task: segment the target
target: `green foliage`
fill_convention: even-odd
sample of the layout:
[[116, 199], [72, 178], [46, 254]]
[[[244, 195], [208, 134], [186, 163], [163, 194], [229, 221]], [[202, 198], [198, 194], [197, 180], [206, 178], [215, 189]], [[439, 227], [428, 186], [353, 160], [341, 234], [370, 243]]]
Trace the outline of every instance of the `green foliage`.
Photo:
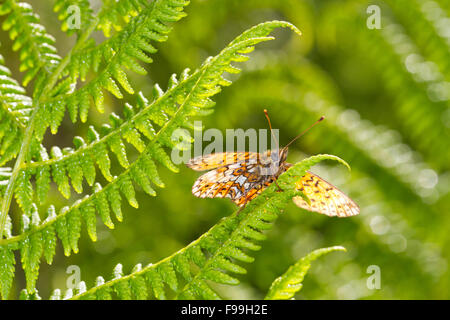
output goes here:
[[[381, 30], [366, 28], [368, 2], [358, 0], [321, 1], [320, 5], [306, 1], [226, 1], [213, 1], [194, 5], [197, 18], [183, 21], [184, 28], [174, 31], [180, 41], [170, 45], [163, 53], [168, 65], [178, 67], [199, 59], [197, 50], [188, 51], [181, 56], [174, 53], [193, 42], [202, 44], [210, 51], [217, 46], [209, 41], [216, 33], [228, 28], [269, 16], [282, 16], [300, 27], [303, 34], [301, 42], [288, 38], [255, 53], [239, 79], [238, 84], [223, 92], [218, 99], [218, 104], [226, 107], [217, 109], [214, 117], [208, 123], [208, 127], [229, 128], [268, 127], [260, 113], [263, 107], [268, 109], [274, 127], [279, 127], [282, 145], [324, 114], [326, 120], [291, 147], [289, 159], [297, 160], [308, 154], [333, 153], [347, 160], [352, 166], [351, 176], [329, 166], [321, 166], [312, 170], [347, 192], [361, 207], [361, 216], [340, 222], [299, 214], [296, 207], [287, 208], [287, 214], [278, 221], [267, 242], [245, 277], [247, 289], [230, 294], [234, 297], [257, 298], [265, 295], [269, 282], [285, 271], [284, 265], [293, 264], [302, 248], [325, 247], [337, 242], [349, 249], [351, 259], [330, 256], [333, 265], [314, 268], [307, 278], [299, 297], [303, 299], [408, 299], [447, 298], [449, 285], [448, 219], [442, 214], [449, 209], [448, 167], [448, 99], [446, 85], [448, 56], [444, 26], [449, 13], [446, 1], [391, 1], [376, 1], [381, 10]], [[380, 265], [383, 284], [381, 290], [368, 290], [365, 285], [367, 265]], [[205, 212], [206, 217], [223, 208], [211, 201], [212, 209]], [[199, 21], [210, 28], [198, 29]], [[221, 11], [219, 18], [211, 13]], [[197, 201], [190, 201], [192, 206], [197, 206]], [[191, 36], [193, 30], [200, 30]]]
[[284, 300], [291, 299], [296, 293], [302, 289], [303, 285], [302, 283], [305, 276], [309, 270], [312, 262], [321, 256], [333, 251], [346, 251], [344, 247], [340, 246], [335, 246], [333, 247], [317, 249], [302, 258], [288, 269], [283, 275], [274, 280], [265, 298], [269, 300]]
[[[84, 42], [82, 50], [73, 53], [70, 60], [65, 67], [68, 83], [75, 83], [78, 77], [84, 82], [89, 71], [93, 70], [97, 75], [77, 91], [64, 91], [59, 94], [55, 94], [44, 102], [44, 109], [48, 112], [42, 112], [37, 122], [40, 129], [35, 131], [38, 139], [50, 124], [52, 133], [56, 133], [66, 109], [68, 109], [72, 122], [76, 122], [79, 115], [82, 122], [86, 122], [90, 105], [92, 100], [99, 112], [104, 112], [104, 88], [118, 98], [122, 100], [123, 96], [120, 86], [129, 94], [133, 94], [134, 90], [127, 78], [124, 67], [142, 75], [147, 73], [138, 62], [152, 63], [152, 59], [147, 55], [157, 52], [151, 42], [162, 42], [167, 40], [170, 29], [168, 23], [175, 22], [184, 17], [183, 7], [187, 5], [188, 1], [153, 1], [142, 10], [139, 14], [132, 17], [123, 29], [107, 40], [98, 45], [91, 41]], [[105, 25], [105, 19], [112, 17], [114, 12], [120, 12], [127, 7], [116, 2], [112, 9], [107, 5], [103, 7], [99, 14], [97, 27], [102, 28], [107, 34], [110, 27]], [[114, 21], [108, 21], [115, 26]], [[138, 7], [139, 0], [135, 3]]]
[[[267, 36], [277, 27], [287, 27], [300, 34], [299, 30], [288, 22], [275, 21], [259, 24], [240, 35], [216, 56], [208, 58], [193, 74], [187, 68], [179, 77], [173, 75], [165, 92], [155, 83], [152, 99], [148, 99], [140, 92], [135, 95], [136, 104], [125, 103], [123, 117], [111, 112], [108, 124], [104, 124], [98, 132], [91, 124], [84, 139], [78, 136], [73, 139], [74, 148], [53, 146], [50, 152], [41, 143], [49, 126], [52, 134], [56, 134], [67, 109], [72, 121], [76, 122], [79, 114], [82, 122], [86, 122], [91, 97], [99, 112], [104, 112], [104, 88], [118, 98], [124, 98], [118, 84], [131, 95], [135, 92], [122, 68], [126, 67], [141, 74], [145, 73], [135, 59], [148, 63], [152, 62], [147, 54], [156, 52], [150, 41], [165, 41], [171, 29], [168, 23], [176, 22], [185, 15], [182, 11], [187, 1], [161, 0], [148, 4], [139, 1], [122, 4], [115, 2], [107, 3], [95, 18], [87, 2], [80, 1], [75, 4], [81, 12], [81, 22], [89, 27], [77, 31], [79, 37], [72, 51], [62, 60], [57, 58], [52, 39], [38, 23], [38, 17], [27, 4], [8, 1], [1, 6], [1, 14], [7, 15], [4, 26], [15, 43], [13, 49], [23, 49], [21, 71], [28, 71], [24, 79], [25, 86], [39, 73], [34, 88], [33, 100], [25, 96], [25, 90], [12, 79], [7, 68], [3, 68], [2, 106], [4, 123], [3, 136], [9, 130], [14, 131], [12, 142], [3, 140], [4, 162], [18, 155], [12, 174], [7, 171], [9, 179], [2, 206], [6, 210], [2, 216], [1, 230], [5, 230], [6, 238], [0, 240], [2, 263], [1, 295], [6, 300], [13, 280], [15, 260], [12, 250], [19, 250], [27, 288], [21, 292], [21, 299], [40, 299], [36, 287], [41, 260], [52, 264], [59, 238], [66, 256], [78, 253], [83, 221], [88, 234], [93, 241], [97, 240], [97, 216], [110, 230], [115, 227], [111, 214], [120, 222], [123, 218], [121, 206], [123, 197], [134, 207], [138, 207], [134, 185], [141, 187], [150, 196], [156, 196], [155, 186], [163, 189], [164, 183], [158, 174], [158, 164], [176, 173], [178, 169], [165, 150], [176, 147], [171, 135], [177, 128], [192, 128], [191, 117], [209, 115], [214, 104], [210, 98], [232, 82], [223, 78], [223, 74], [241, 72], [231, 63], [246, 61], [255, 44], [274, 38]], [[207, 284], [206, 280], [224, 284], [238, 284], [237, 280], [224, 271], [242, 273], [246, 271], [234, 261], [249, 262], [253, 260], [242, 249], [260, 249], [256, 242], [265, 239], [262, 231], [270, 228], [279, 210], [294, 193], [295, 184], [291, 177], [285, 193], [278, 195], [273, 190], [265, 192], [262, 203], [255, 202], [246, 210], [249, 214], [234, 215], [216, 226], [198, 240], [160, 263], [142, 268], [139, 263], [130, 275], [124, 277], [121, 263], [114, 269], [112, 281], [106, 283], [99, 277], [95, 288], [87, 291], [84, 282], [79, 283], [76, 293], [68, 289], [63, 299], [84, 297], [91, 298], [110, 298], [113, 291], [119, 299], [147, 298], [147, 290], [150, 286], [156, 299], [166, 299], [165, 283], [178, 297], [217, 298], [218, 294]], [[72, 198], [72, 188], [77, 193], [84, 193], [84, 182], [92, 188], [92, 193], [57, 211], [54, 205], [48, 206], [45, 220], [41, 221], [38, 205], [45, 205], [52, 181], [65, 199]], [[13, 194], [22, 212], [22, 226], [19, 234], [12, 236], [8, 211]], [[61, 12], [58, 19], [63, 20], [62, 30], [72, 33], [67, 23], [69, 7], [75, 3], [57, 0], [54, 11]], [[87, 38], [95, 28], [102, 29], [109, 38], [112, 27], [119, 31], [98, 46]], [[302, 172], [297, 178], [305, 173], [307, 168], [320, 160], [335, 157], [324, 155], [305, 160], [300, 167], [296, 166], [289, 172]], [[123, 170], [117, 176], [111, 173], [112, 153]], [[78, 78], [85, 82], [89, 70], [97, 74], [86, 84], [77, 90], [75, 84]], [[133, 146], [137, 155], [131, 163], [127, 144]], [[190, 263], [195, 263], [201, 269], [194, 275], [191, 270]], [[61, 299], [61, 290], [55, 290], [50, 299]], [[103, 187], [98, 181], [97, 170], [107, 183]], [[186, 279], [184, 286], [179, 285], [177, 275]], [[205, 257], [205, 249], [211, 254], [209, 259]], [[13, 142], [17, 149], [8, 150]], [[123, 20], [118, 22], [119, 13]]]
[[[449, 181], [449, 54], [446, 30], [450, 9], [446, 1], [379, 0], [382, 29], [367, 29], [367, 1], [357, 0], [324, 0], [319, 3], [303, 0], [218, 0], [200, 1], [168, 0], [103, 0], [100, 8], [93, 8], [87, 0], [54, 0], [53, 7], [29, 0], [33, 7], [17, 0], [5, 0], [0, 3], [1, 44], [0, 75], [0, 290], [1, 299], [83, 299], [264, 298], [273, 280], [293, 266], [271, 290], [293, 295], [302, 283], [306, 287], [295, 296], [301, 299], [406, 299], [447, 298], [450, 287], [448, 261], [450, 244], [448, 235]], [[198, 174], [171, 161], [170, 154], [177, 142], [172, 140], [172, 133], [181, 128], [198, 133], [194, 120], [202, 119], [205, 128], [268, 128], [261, 110], [268, 109], [274, 128], [279, 128], [282, 145], [322, 115], [326, 120], [290, 147], [289, 161], [298, 164], [279, 179], [286, 192], [278, 193], [271, 187], [239, 213], [228, 216], [236, 207], [224, 199], [196, 199], [189, 191]], [[334, 219], [307, 213], [291, 204], [293, 177], [323, 157], [300, 161], [307, 156], [326, 153], [335, 154], [352, 164], [352, 173], [321, 162], [311, 170], [340, 188], [361, 206], [361, 215], [350, 219]], [[326, 263], [309, 270], [307, 277], [296, 271], [296, 261], [314, 248], [328, 247], [340, 242], [350, 254], [327, 256]], [[84, 280], [75, 288], [66, 290], [63, 275], [68, 264], [80, 265]], [[382, 272], [382, 290], [367, 290], [367, 265], [379, 265]], [[75, 5], [80, 14], [80, 28], [73, 28]], [[281, 27], [292, 28], [295, 32], [275, 30]], [[118, 265], [109, 277], [112, 267], [106, 260]], [[283, 209], [284, 215], [273, 224]]]
[[13, 281], [15, 269], [15, 262], [13, 250], [10, 246], [0, 246], [0, 258], [2, 262], [0, 265], [0, 272], [1, 276], [0, 281], [0, 287], [1, 291], [0, 291], [2, 299], [8, 299], [10, 289]]
[[11, 72], [5, 65], [4, 57], [0, 55], [0, 101], [1, 105], [0, 114], [0, 119], [1, 123], [0, 130], [0, 165], [3, 165], [16, 156], [19, 151], [20, 146], [20, 142], [23, 138], [23, 133], [28, 121], [32, 105], [32, 101], [29, 97], [25, 95], [25, 89], [19, 85], [17, 81], [11, 77]]
[[[70, 35], [76, 32], [76, 33], [80, 34], [82, 29], [81, 26], [89, 25], [90, 21], [94, 18], [93, 15], [93, 11], [90, 7], [89, 0], [56, 0], [54, 4], [53, 10], [58, 13], [58, 19], [62, 21], [61, 30], [65, 31]], [[73, 28], [72, 24], [78, 23], [80, 24], [80, 28]], [[79, 14], [79, 18], [74, 16]]]
[[24, 86], [27, 86], [35, 77], [39, 77], [37, 81], [40, 86], [46, 78], [56, 67], [60, 63], [60, 59], [54, 46], [54, 38], [46, 32], [45, 28], [40, 23], [39, 17], [32, 11], [32, 7], [26, 3], [21, 3], [14, 0], [6, 0], [2, 5], [0, 11], [0, 15], [8, 15], [2, 25], [3, 30], [9, 31], [9, 36], [13, 42], [12, 50], [19, 51], [19, 56], [21, 61], [20, 72], [26, 72], [22, 81]]
[[[405, 136], [413, 141], [417, 141], [416, 146], [419, 151], [430, 155], [439, 153], [449, 147], [449, 139], [443, 138], [449, 135], [448, 127], [442, 125], [442, 114], [448, 107], [448, 99], [445, 92], [448, 70], [447, 64], [448, 58], [448, 50], [442, 50], [445, 46], [434, 33], [419, 20], [413, 27], [422, 29], [412, 31], [413, 37], [408, 36], [401, 27], [391, 20], [390, 10], [386, 7], [385, 11], [384, 22], [387, 26], [383, 31], [373, 33], [366, 28], [359, 28], [356, 38], [359, 50], [374, 64], [382, 71], [381, 76], [388, 92], [395, 98], [394, 102], [398, 107], [394, 109], [394, 115], [400, 119], [399, 123], [404, 128]], [[402, 20], [405, 13], [414, 16], [413, 12], [419, 10], [413, 6], [405, 11], [401, 1], [387, 1], [394, 11], [399, 13]], [[334, 9], [332, 14], [342, 23], [359, 24], [362, 20], [350, 20], [346, 19], [348, 12], [342, 13]], [[436, 166], [441, 167], [450, 161], [446, 152], [438, 159], [431, 160]], [[417, 47], [413, 39], [427, 37], [427, 46]], [[435, 53], [429, 61], [427, 56], [422, 56], [422, 50], [433, 50]], [[410, 20], [424, 19], [422, 14], [422, 18], [414, 17]], [[412, 24], [406, 24], [405, 28], [409, 28]], [[380, 55], [384, 55], [384, 59], [379, 59]], [[398, 50], [400, 46], [405, 49]], [[430, 48], [436, 46], [436, 50]], [[429, 72], [428, 76], [423, 72]], [[402, 65], [406, 63], [406, 68]]]

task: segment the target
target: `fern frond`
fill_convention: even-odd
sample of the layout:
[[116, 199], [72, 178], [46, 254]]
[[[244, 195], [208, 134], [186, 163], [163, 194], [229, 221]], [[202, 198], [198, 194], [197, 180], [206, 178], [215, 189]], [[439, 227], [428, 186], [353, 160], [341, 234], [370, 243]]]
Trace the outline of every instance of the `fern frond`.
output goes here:
[[[0, 245], [0, 261], [3, 263], [0, 263], [0, 297], [4, 300], [8, 299], [9, 291], [12, 285], [14, 277], [16, 260], [14, 256], [14, 251], [18, 249], [18, 243], [11, 243], [13, 244]], [[11, 219], [9, 215], [7, 215], [3, 234], [8, 238], [11, 238], [12, 234], [12, 226]]]
[[[99, 14], [99, 22], [97, 28], [102, 30], [105, 37], [110, 37], [112, 29], [118, 31], [122, 30], [127, 23], [147, 6], [149, 1], [143, 0], [121, 1], [107, 0], [103, 2], [103, 6], [101, 11]], [[177, 11], [177, 8], [172, 7], [173, 10]], [[167, 12], [170, 13], [169, 7]]]
[[[450, 78], [450, 43], [445, 32], [445, 26], [450, 16], [450, 12], [446, 13], [443, 9], [442, 4], [438, 4], [435, 0], [425, 4], [416, 0], [413, 1], [414, 5], [404, 0], [396, 1], [388, 0], [387, 3], [394, 13], [395, 17], [400, 21], [409, 34], [411, 38], [417, 45], [424, 54], [426, 58], [434, 62], [436, 68], [440, 68], [441, 72], [449, 82]], [[430, 11], [435, 14], [430, 15]]]
[[[40, 233], [33, 233], [28, 237], [23, 240], [20, 244], [20, 251], [22, 266], [24, 270], [27, 284], [27, 291], [31, 293], [34, 292], [35, 287], [37, 278], [39, 273], [40, 261], [44, 248], [44, 243], [43, 238]], [[31, 215], [31, 219], [27, 215], [23, 215], [22, 226], [22, 232], [25, 232], [31, 229], [38, 227], [40, 223], [40, 218], [36, 207], [35, 210]]]
[[31, 292], [30, 292], [26, 289], [22, 289], [19, 296], [19, 300], [40, 300], [42, 299], [39, 294], [37, 289], [35, 289]]
[[236, 212], [217, 224], [195, 241], [172, 255], [154, 264], [150, 264], [145, 267], [137, 265], [129, 275], [123, 275], [121, 265], [116, 266], [113, 279], [106, 282], [99, 276], [95, 287], [76, 294], [70, 299], [112, 299], [112, 292], [119, 298], [147, 298], [147, 292], [151, 292], [156, 299], [165, 299], [169, 293], [173, 293], [177, 297], [183, 299], [199, 298], [204, 299], [219, 299], [220, 297], [210, 286], [209, 282], [232, 285], [240, 283], [233, 274], [241, 274], [247, 271], [238, 262], [252, 263], [253, 259], [247, 252], [261, 249], [259, 243], [266, 238], [264, 231], [270, 229], [278, 216], [294, 196], [302, 194], [295, 188], [295, 182], [303, 176], [310, 167], [325, 159], [334, 160], [342, 163], [347, 166], [346, 162], [339, 158], [331, 155], [318, 155], [306, 159], [296, 164], [286, 172], [279, 177], [278, 182], [285, 192], [278, 192], [273, 184], [251, 202], [247, 206], [241, 213]]
[[1, 123], [0, 130], [0, 166], [4, 164], [13, 158], [18, 154], [24, 131], [29, 120], [29, 118], [32, 108], [32, 99], [25, 94], [25, 89], [18, 84], [17, 81], [12, 78], [10, 70], [4, 65], [5, 62], [3, 56], [0, 55], [0, 119]]
[[146, 70], [137, 61], [151, 63], [152, 59], [148, 55], [156, 52], [156, 48], [151, 43], [167, 41], [167, 35], [171, 29], [168, 24], [179, 20], [186, 15], [182, 10], [190, 2], [186, 1], [164, 0], [157, 0], [147, 6], [137, 15], [131, 19], [124, 29], [98, 46], [93, 47], [91, 42], [87, 42], [85, 48], [91, 48], [91, 50], [83, 50], [73, 55], [66, 69], [69, 73], [69, 77], [73, 83], [79, 76], [83, 81], [91, 68], [98, 73], [92, 80], [81, 88], [71, 93], [59, 95], [46, 101], [44, 109], [48, 112], [41, 113], [42, 117], [38, 121], [42, 129], [37, 132], [38, 136], [43, 134], [49, 125], [55, 134], [66, 109], [68, 109], [72, 121], [76, 122], [79, 115], [82, 122], [86, 122], [91, 99], [99, 112], [103, 112], [104, 90], [108, 91], [119, 99], [123, 98], [122, 89], [133, 95], [134, 91], [123, 68], [129, 69], [140, 74], [146, 74]]
[[10, 289], [14, 278], [15, 268], [15, 263], [14, 250], [13, 246], [8, 245], [6, 246], [0, 246], [0, 261], [3, 261], [0, 265], [0, 294], [2, 299], [4, 300], [8, 299]]
[[[70, 35], [74, 33], [80, 34], [82, 31], [82, 27], [86, 27], [93, 18], [93, 11], [90, 6], [89, 0], [55, 0], [53, 11], [58, 13], [58, 19], [62, 21], [61, 30], [65, 32]], [[79, 26], [74, 24], [79, 23]]]
[[[443, 68], [441, 73], [437, 64], [424, 58], [421, 53], [422, 47], [418, 48], [386, 8], [383, 19], [384, 27], [379, 30], [371, 30], [359, 27], [364, 21], [359, 15], [349, 16], [347, 10], [356, 10], [349, 5], [346, 9], [336, 6], [331, 6], [328, 17], [337, 17], [332, 23], [344, 25], [346, 32], [338, 33], [339, 39], [348, 39], [348, 30], [355, 30], [355, 37], [350, 38], [354, 41], [344, 48], [351, 48], [352, 52], [356, 49], [365, 57], [370, 60], [382, 82], [383, 86], [393, 102], [392, 114], [397, 117], [401, 132], [407, 140], [411, 144], [426, 157], [427, 161], [440, 170], [447, 169], [450, 159], [448, 153], [440, 157], [434, 157], [450, 147], [450, 132], [442, 120], [449, 105], [449, 100], [447, 92], [448, 78], [447, 66]], [[447, 64], [448, 59], [441, 58], [444, 62], [441, 67]], [[392, 5], [396, 7], [396, 14], [399, 9], [391, 0]], [[330, 23], [327, 19], [323, 19], [324, 24]], [[417, 10], [412, 8], [404, 12]], [[411, 37], [417, 37], [415, 33]], [[383, 55], [383, 59], [378, 58]]]
[[323, 248], [315, 250], [302, 258], [288, 269], [287, 271], [273, 282], [265, 298], [267, 300], [284, 300], [291, 299], [297, 292], [301, 290], [303, 280], [310, 268], [312, 262], [321, 256], [334, 251], [347, 251], [343, 246], [335, 246], [333, 247]]
[[[35, 87], [40, 87], [46, 79], [61, 61], [54, 46], [54, 38], [48, 34], [44, 27], [39, 24], [40, 20], [38, 16], [33, 11], [30, 4], [13, 0], [5, 0], [0, 6], [0, 15], [8, 15], [2, 25], [3, 29], [9, 31], [9, 35], [13, 43], [12, 50], [19, 51], [20, 65], [20, 71], [25, 72], [22, 83], [26, 87], [36, 76], [38, 80]], [[35, 90], [35, 94], [39, 92], [39, 90]]]
[[[273, 21], [260, 24], [245, 32], [216, 56], [208, 59], [199, 70], [190, 75], [185, 71], [181, 83], [171, 82], [172, 87], [150, 104], [141, 96], [138, 105], [141, 110], [137, 114], [129, 104], [125, 110], [126, 122], [114, 114], [111, 118], [111, 127], [106, 127], [106, 138], [99, 144], [100, 134], [91, 126], [87, 137], [90, 144], [79, 153], [66, 150], [69, 156], [64, 159], [62, 150], [57, 147], [51, 149], [52, 162], [47, 160], [48, 155], [45, 149], [41, 149], [40, 155], [42, 162], [39, 166], [29, 166], [20, 171], [15, 195], [24, 212], [25, 221], [35, 212], [32, 200], [35, 192], [32, 187], [29, 175], [36, 174], [36, 189], [39, 199], [44, 198], [50, 182], [50, 172], [62, 195], [66, 197], [70, 197], [69, 176], [76, 191], [81, 189], [81, 172], [89, 184], [94, 184], [94, 193], [77, 201], [70, 207], [63, 207], [57, 216], [54, 208], [50, 206], [46, 220], [42, 223], [32, 224], [32, 228], [24, 228], [20, 235], [0, 240], [0, 246], [12, 243], [28, 243], [32, 237], [41, 243], [44, 236], [53, 245], [44, 254], [47, 261], [51, 261], [54, 254], [54, 244], [57, 236], [61, 240], [65, 255], [78, 251], [77, 243], [80, 236], [80, 219], [84, 218], [91, 240], [96, 240], [95, 222], [97, 213], [108, 228], [115, 228], [111, 216], [111, 209], [118, 220], [123, 220], [118, 200], [120, 190], [131, 206], [137, 207], [133, 181], [150, 195], [156, 195], [152, 185], [164, 186], [157, 174], [156, 161], [176, 173], [178, 169], [167, 154], [165, 147], [172, 149], [175, 145], [171, 135], [177, 128], [190, 127], [189, 121], [191, 117], [206, 115], [214, 104], [209, 98], [219, 92], [222, 85], [229, 85], [230, 81], [224, 81], [222, 75], [234, 61], [242, 61], [242, 52], [249, 52], [255, 44], [272, 39], [268, 34], [277, 27], [286, 27], [298, 30], [287, 22]], [[107, 148], [117, 155], [119, 162], [126, 168], [118, 177], [113, 177], [110, 172], [110, 160]], [[122, 138], [133, 144], [141, 154], [133, 163], [129, 164], [124, 151]], [[29, 262], [30, 269], [27, 288], [31, 293], [34, 286], [36, 266], [34, 262], [37, 256], [41, 257], [44, 252], [36, 251], [32, 256], [33, 263]], [[99, 183], [95, 183], [95, 163], [109, 183], [103, 188]], [[76, 145], [81, 148], [85, 144], [81, 138], [76, 138]], [[152, 123], [160, 128], [155, 135], [150, 128]], [[117, 124], [117, 129], [111, 129]]]
[[[400, 53], [396, 49], [400, 44], [405, 48], [413, 48], [411, 40], [407, 38], [399, 26], [393, 24], [386, 27], [388, 31], [383, 32], [383, 40], [367, 42], [371, 48], [364, 48], [373, 51], [370, 57], [376, 65], [385, 70], [382, 75], [386, 83], [386, 87], [396, 99], [397, 106], [395, 110], [401, 120], [399, 123], [405, 128], [401, 132], [409, 138], [422, 153], [426, 155], [429, 162], [434, 163], [441, 168], [447, 167], [450, 159], [446, 156], [436, 160], [433, 154], [449, 147], [450, 132], [441, 121], [444, 111], [448, 109], [448, 101], [450, 97], [446, 97], [438, 92], [446, 87], [445, 77], [437, 70], [432, 70], [431, 62], [424, 59], [417, 53], [417, 49]], [[413, 69], [427, 66], [432, 77], [413, 71]], [[402, 79], [403, 88], [408, 89], [401, 91], [398, 81], [392, 81], [392, 73], [395, 73], [397, 77]], [[374, 55], [381, 51], [390, 58], [386, 60], [376, 59]], [[387, 69], [386, 63], [398, 58], [397, 62]], [[405, 72], [404, 63], [408, 64], [409, 70]], [[402, 43], [398, 44], [398, 39], [402, 39]], [[404, 85], [410, 82], [410, 86]], [[408, 88], [416, 88], [412, 90]], [[439, 142], [435, 142], [436, 138]]]
[[0, 194], [2, 194], [3, 190], [7, 185], [12, 173], [12, 169], [9, 167], [1, 167], [0, 170], [0, 190], [1, 190]]
[[[159, 99], [150, 104], [142, 94], [137, 95], [138, 103], [135, 107], [126, 104], [126, 120], [115, 114], [110, 115], [110, 125], [102, 127], [103, 137], [92, 127], [88, 129], [88, 144], [80, 137], [75, 137], [74, 142], [75, 149], [66, 147], [63, 154], [58, 148], [53, 148], [50, 160], [45, 149], [41, 150], [41, 161], [27, 164], [23, 171], [31, 171], [36, 174], [37, 186], [38, 191], [40, 203], [44, 202], [46, 191], [50, 182], [50, 172], [52, 172], [53, 179], [57, 184], [60, 191], [66, 198], [70, 197], [70, 188], [68, 182], [69, 177], [73, 187], [77, 193], [81, 193], [83, 178], [92, 186], [95, 180], [96, 172], [95, 167], [97, 166], [108, 181], [113, 179], [110, 170], [111, 159], [109, 153], [112, 152], [117, 158], [122, 167], [126, 169], [130, 166], [124, 141], [132, 145], [139, 153], [143, 153], [147, 144], [155, 138], [156, 133], [153, 129], [154, 125], [162, 125], [157, 119], [162, 115], [170, 114], [173, 118], [175, 114], [172, 95], [179, 96], [185, 88], [182, 84], [180, 87], [169, 91]], [[148, 152], [140, 161], [142, 166], [138, 169], [132, 168], [135, 173], [142, 169], [154, 180], [155, 184], [161, 187], [163, 184], [157, 174], [156, 168], [151, 156]], [[173, 167], [167, 161], [163, 160], [168, 166]]]

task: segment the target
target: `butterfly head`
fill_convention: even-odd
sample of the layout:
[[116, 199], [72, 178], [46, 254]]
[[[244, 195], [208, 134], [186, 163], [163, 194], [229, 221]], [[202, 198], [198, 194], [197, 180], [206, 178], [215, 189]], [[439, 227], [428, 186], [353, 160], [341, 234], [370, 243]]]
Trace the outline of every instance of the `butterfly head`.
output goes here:
[[288, 153], [288, 148], [285, 147], [281, 149], [275, 150], [270, 150], [262, 157], [261, 161], [263, 165], [263, 174], [266, 175], [277, 176], [286, 171], [288, 165], [286, 161]]
[[288, 169], [291, 165], [286, 162], [288, 153], [288, 147], [295, 141], [302, 136], [313, 127], [322, 121], [324, 118], [323, 116], [320, 118], [313, 124], [308, 128], [299, 134], [293, 139], [284, 147], [280, 149], [276, 138], [273, 132], [270, 119], [268, 113], [266, 109], [264, 109], [265, 116], [268, 122], [272, 137], [277, 144], [278, 152], [270, 152], [271, 163], [270, 165], [271, 169], [270, 173], [278, 175]]
[[280, 150], [279, 151], [279, 161], [280, 165], [281, 165], [286, 162], [287, 157], [288, 153], [288, 147], [285, 147]]
[[[283, 148], [279, 151], [279, 155], [280, 163], [282, 163], [286, 160], [288, 152], [288, 146], [292, 144], [295, 141], [302, 136], [312, 128], [319, 123], [324, 119], [324, 116], [322, 116], [314, 123], [308, 128], [299, 134], [293, 139]], [[264, 112], [269, 125], [270, 130], [273, 138], [276, 143], [278, 141], [277, 140], [273, 132], [270, 120], [268, 113], [266, 109], [264, 109]], [[277, 148], [279, 148], [278, 142], [277, 144]]]

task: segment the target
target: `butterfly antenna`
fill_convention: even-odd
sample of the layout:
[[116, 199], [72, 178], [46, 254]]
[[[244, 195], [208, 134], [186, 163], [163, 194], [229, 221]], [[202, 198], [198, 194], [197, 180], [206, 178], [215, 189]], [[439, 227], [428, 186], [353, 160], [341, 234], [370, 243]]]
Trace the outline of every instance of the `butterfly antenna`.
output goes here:
[[298, 135], [287, 144], [284, 148], [285, 149], [290, 145], [296, 140], [306, 133], [316, 125], [322, 121], [323, 119], [324, 121], [324, 116], [323, 116], [319, 119], [308, 128]]
[[270, 119], [268, 113], [266, 109], [264, 109], [264, 112], [269, 125], [270, 130], [272, 137], [276, 143], [277, 145], [277, 149], [278, 151], [279, 147], [278, 141], [275, 136], [273, 132]]

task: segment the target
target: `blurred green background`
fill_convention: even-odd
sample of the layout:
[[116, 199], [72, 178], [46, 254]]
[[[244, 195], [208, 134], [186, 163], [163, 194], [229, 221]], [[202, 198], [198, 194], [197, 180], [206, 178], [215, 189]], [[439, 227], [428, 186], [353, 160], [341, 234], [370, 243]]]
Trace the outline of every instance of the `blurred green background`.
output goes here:
[[[228, 128], [268, 128], [262, 110], [268, 108], [274, 128], [279, 128], [282, 146], [322, 115], [327, 119], [292, 146], [288, 160], [294, 163], [309, 155], [327, 153], [341, 157], [352, 166], [352, 172], [328, 162], [311, 169], [350, 195], [361, 206], [361, 215], [346, 219], [332, 218], [304, 211], [291, 203], [268, 234], [268, 238], [237, 287], [219, 287], [224, 298], [257, 299], [264, 297], [272, 281], [302, 256], [315, 249], [335, 245], [344, 245], [349, 251], [329, 254], [314, 263], [297, 298], [304, 299], [450, 299], [449, 259], [450, 255], [450, 108], [450, 2], [446, 0], [325, 1], [277, 0], [193, 0], [186, 10], [189, 15], [175, 25], [168, 41], [157, 45], [158, 51], [146, 77], [129, 74], [138, 88], [148, 95], [156, 82], [165, 87], [171, 74], [180, 72], [187, 67], [195, 70], [208, 56], [217, 54], [233, 38], [255, 24], [269, 20], [286, 20], [296, 25], [303, 33], [302, 38], [287, 30], [275, 31], [276, 40], [259, 45], [234, 83], [215, 97], [216, 112], [203, 120], [206, 128], [217, 128], [224, 132]], [[167, 186], [153, 199], [138, 189], [139, 210], [123, 205], [125, 220], [110, 231], [99, 222], [99, 240], [93, 244], [83, 229], [79, 253], [65, 258], [59, 245], [53, 266], [42, 264], [38, 284], [39, 294], [46, 299], [54, 288], [66, 289], [66, 268], [70, 265], [81, 266], [81, 277], [90, 288], [99, 274], [109, 279], [115, 264], [122, 263], [127, 274], [135, 264], [156, 262], [188, 244], [237, 208], [227, 199], [198, 199], [191, 195], [191, 187], [199, 174], [183, 166], [178, 175], [161, 168], [161, 175]], [[55, 38], [60, 55], [64, 55], [74, 43], [74, 36], [68, 38], [60, 29], [60, 23], [52, 10], [53, 0], [29, 1], [41, 18], [41, 22]], [[61, 131], [55, 136], [47, 133], [45, 145], [71, 146], [73, 135], [85, 136], [87, 124], [78, 124], [74, 127], [66, 115]], [[98, 128], [112, 111], [120, 113], [124, 103], [108, 95], [105, 115], [93, 110], [90, 119]], [[9, 49], [10, 41], [4, 31], [0, 36], [2, 55], [19, 80], [18, 56]], [[381, 289], [369, 289], [366, 284], [368, 277], [367, 268], [372, 265], [379, 266], [381, 273]], [[368, 5], [376, 5], [380, 9], [381, 29], [369, 29], [366, 21], [374, 12], [367, 13]], [[16, 294], [24, 285], [23, 270], [18, 269], [15, 285]], [[59, 207], [66, 204], [55, 189], [49, 200]], [[101, 4], [92, 0], [94, 9]]]

